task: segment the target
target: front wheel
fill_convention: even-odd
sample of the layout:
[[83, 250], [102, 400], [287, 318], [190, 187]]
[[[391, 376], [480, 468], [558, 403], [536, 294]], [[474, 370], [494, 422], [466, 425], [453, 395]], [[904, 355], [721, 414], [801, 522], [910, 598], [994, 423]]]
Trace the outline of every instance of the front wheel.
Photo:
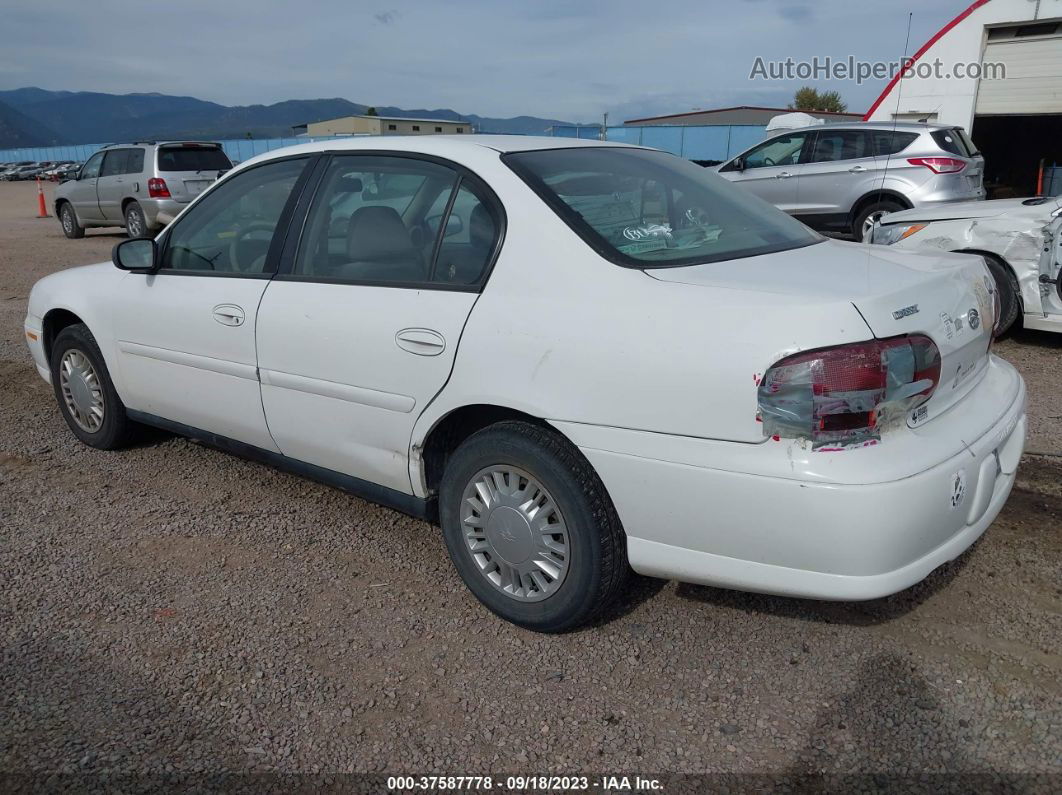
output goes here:
[[448, 460], [440, 488], [440, 519], [449, 553], [457, 571], [472, 593], [495, 614], [525, 628], [543, 632], [563, 632], [588, 622], [608, 606], [623, 589], [628, 573], [624, 532], [611, 501], [596, 473], [580, 452], [556, 432], [527, 422], [511, 421], [495, 424], [469, 437]]
[[84, 324], [75, 324], [65, 328], [57, 335], [50, 354], [50, 364], [53, 388], [62, 414], [72, 432], [85, 444], [100, 449], [111, 450], [124, 446], [134, 438], [137, 426], [127, 417], [125, 407], [116, 392], [95, 339]]
[[66, 237], [72, 239], [78, 239], [83, 238], [85, 234], [85, 230], [79, 223], [75, 212], [69, 202], [64, 202], [59, 213], [62, 227]]

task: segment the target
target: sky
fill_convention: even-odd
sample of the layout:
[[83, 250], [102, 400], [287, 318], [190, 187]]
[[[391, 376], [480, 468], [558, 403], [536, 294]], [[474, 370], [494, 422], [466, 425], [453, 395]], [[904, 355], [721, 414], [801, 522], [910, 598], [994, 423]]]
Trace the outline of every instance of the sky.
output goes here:
[[0, 89], [23, 87], [117, 93], [150, 92], [191, 96], [228, 105], [268, 104], [287, 99], [341, 97], [363, 104], [431, 109], [444, 108], [491, 117], [526, 115], [596, 123], [608, 111], [610, 124], [636, 117], [734, 105], [785, 106], [801, 83], [839, 91], [853, 111], [865, 111], [884, 87], [881, 81], [770, 81], [749, 79], [756, 57], [770, 60], [855, 57], [866, 61], [896, 61], [904, 53], [909, 11], [913, 11], [911, 53], [968, 4], [968, 0], [922, 0], [912, 5], [868, 3], [857, 0], [637, 0], [378, 0], [303, 0], [297, 3], [262, 0], [183, 0], [179, 3], [0, 1], [0, 17], [5, 34], [0, 56]]

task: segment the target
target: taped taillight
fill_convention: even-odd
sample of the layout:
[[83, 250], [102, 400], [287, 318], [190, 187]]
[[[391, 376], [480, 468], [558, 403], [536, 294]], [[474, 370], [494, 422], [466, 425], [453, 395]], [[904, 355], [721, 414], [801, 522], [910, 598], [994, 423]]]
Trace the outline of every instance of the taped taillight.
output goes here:
[[158, 178], [150, 178], [147, 183], [148, 187], [149, 197], [154, 198], [170, 198], [171, 196], [167, 185], [164, 179]]
[[959, 173], [965, 169], [968, 164], [964, 161], [959, 159], [946, 157], [923, 157], [921, 158], [908, 158], [908, 163], [926, 167], [937, 174]]
[[880, 429], [892, 416], [899, 416], [929, 399], [939, 382], [941, 363], [939, 351], [932, 339], [922, 335], [907, 335], [898, 337], [852, 344], [796, 354], [779, 361], [766, 372], [758, 388], [758, 416], [768, 437], [807, 438], [816, 449], [873, 443], [880, 439]]

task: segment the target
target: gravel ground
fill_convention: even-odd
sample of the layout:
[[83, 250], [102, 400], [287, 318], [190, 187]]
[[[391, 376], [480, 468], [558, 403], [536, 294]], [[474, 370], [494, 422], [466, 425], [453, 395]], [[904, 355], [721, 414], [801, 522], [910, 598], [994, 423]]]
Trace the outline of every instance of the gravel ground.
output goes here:
[[[432, 527], [336, 491], [166, 435], [122, 453], [97, 452], [74, 441], [24, 349], [21, 324], [31, 283], [58, 268], [105, 259], [119, 235], [95, 230], [82, 241], [65, 240], [55, 219], [35, 220], [34, 185], [0, 183], [0, 772], [39, 786], [104, 784], [109, 776], [392, 773], [656, 775], [670, 773], [910, 776], [976, 774], [972, 787], [1056, 791], [1062, 786], [1062, 565], [1062, 458], [1025, 457], [1017, 488], [996, 524], [972, 550], [913, 589], [885, 600], [855, 604], [823, 604], [639, 579], [622, 605], [596, 626], [561, 637], [536, 636], [494, 619], [472, 599], [451, 568], [440, 535]], [[1062, 345], [1046, 335], [1019, 334], [999, 346], [1030, 382], [1031, 449], [1059, 452]]]

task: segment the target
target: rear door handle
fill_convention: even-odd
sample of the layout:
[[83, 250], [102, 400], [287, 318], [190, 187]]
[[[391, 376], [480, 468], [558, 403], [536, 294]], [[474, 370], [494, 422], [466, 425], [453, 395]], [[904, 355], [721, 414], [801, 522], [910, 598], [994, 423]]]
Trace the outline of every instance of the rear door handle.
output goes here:
[[787, 179], [793, 176], [790, 172], [783, 171], [777, 174], [776, 177], [778, 179]]
[[867, 168], [861, 165], [857, 165], [850, 168], [849, 171], [851, 173], [860, 173], [864, 172], [868, 170]]
[[243, 309], [239, 306], [228, 304], [224, 304], [214, 307], [213, 312], [214, 319], [223, 325], [230, 326], [239, 326], [243, 324], [245, 319], [245, 314]]
[[396, 333], [396, 343], [402, 349], [414, 354], [424, 356], [435, 356], [441, 354], [445, 349], [445, 338], [437, 332], [429, 329], [419, 328], [407, 328]]

